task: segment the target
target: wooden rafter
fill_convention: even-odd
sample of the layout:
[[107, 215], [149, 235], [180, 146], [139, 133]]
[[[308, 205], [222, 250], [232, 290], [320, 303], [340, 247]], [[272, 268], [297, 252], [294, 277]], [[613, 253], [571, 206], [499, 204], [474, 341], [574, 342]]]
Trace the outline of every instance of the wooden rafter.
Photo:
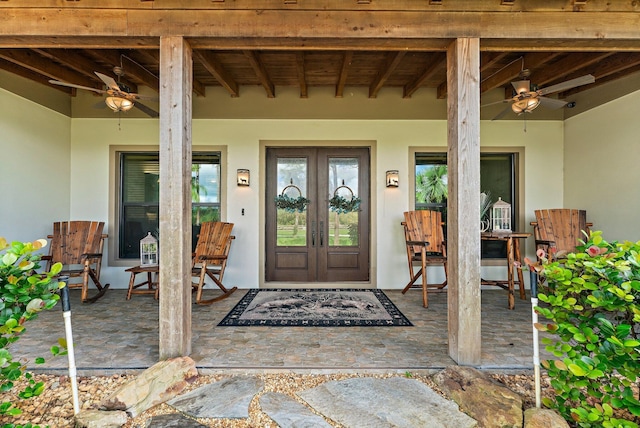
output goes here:
[[353, 56], [354, 55], [353, 51], [348, 51], [344, 53], [344, 54], [336, 86], [335, 97], [338, 98], [342, 98], [343, 96], [344, 89], [349, 72], [349, 70], [352, 64]]
[[270, 78], [266, 69], [260, 59], [257, 53], [253, 51], [244, 51], [244, 54], [248, 60], [262, 85], [267, 93], [267, 98], [275, 98], [275, 87]]
[[377, 75], [375, 79], [371, 84], [369, 88], [369, 98], [375, 98], [377, 94], [384, 84], [389, 77], [400, 63], [405, 55], [406, 51], [397, 52], [388, 54], [387, 59], [383, 67], [379, 70]]
[[306, 79], [305, 74], [305, 67], [304, 52], [296, 52], [296, 61], [297, 75], [299, 83], [300, 89], [300, 98], [308, 98], [308, 92]]
[[193, 50], [193, 57], [200, 62], [211, 75], [230, 93], [231, 97], [239, 97], [239, 88], [238, 84], [211, 52], [207, 51]]
[[403, 98], [410, 98], [413, 93], [423, 84], [423, 82], [432, 77], [435, 73], [441, 66], [442, 61], [446, 61], [446, 57], [443, 56], [442, 58], [434, 59], [427, 67], [422, 74], [403, 88]]

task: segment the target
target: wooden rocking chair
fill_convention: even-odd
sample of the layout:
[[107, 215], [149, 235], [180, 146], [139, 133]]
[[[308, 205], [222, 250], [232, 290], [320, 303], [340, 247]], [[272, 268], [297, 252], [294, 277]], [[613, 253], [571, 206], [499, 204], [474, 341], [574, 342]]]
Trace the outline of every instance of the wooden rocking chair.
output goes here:
[[[422, 275], [423, 307], [428, 307], [427, 289], [430, 288], [434, 291], [443, 292], [447, 284], [447, 265], [446, 246], [444, 236], [444, 231], [441, 212], [426, 210], [404, 212], [405, 221], [401, 223], [404, 227], [406, 247], [410, 280], [401, 293], [405, 294]], [[426, 267], [430, 264], [440, 264], [444, 267], [445, 281], [439, 284], [429, 284], [427, 280]], [[414, 263], [420, 263], [420, 270], [414, 274]]]
[[582, 240], [586, 239], [593, 224], [586, 221], [586, 211], [574, 209], [546, 209], [546, 210], [535, 210], [536, 221], [530, 223], [534, 229], [534, 234], [536, 249], [542, 249], [548, 254], [551, 252], [554, 257], [562, 256], [568, 253], [575, 252], [576, 247]]
[[[235, 287], [228, 289], [222, 283], [224, 273], [232, 240], [236, 238], [230, 234], [234, 223], [214, 222], [202, 222], [200, 231], [192, 262], [192, 275], [198, 278], [198, 282], [192, 284], [193, 288], [196, 293], [196, 304], [211, 304], [226, 298], [238, 289]], [[207, 276], [222, 290], [223, 294], [214, 298], [206, 300], [202, 299], [203, 290], [205, 283]]]
[[[48, 236], [51, 242], [49, 255], [41, 257], [47, 261], [46, 270], [50, 269], [52, 264], [59, 262], [63, 264], [63, 269], [58, 276], [69, 276], [68, 288], [81, 288], [81, 299], [83, 303], [93, 303], [104, 295], [110, 284], [100, 284], [100, 274], [104, 241], [109, 236], [103, 233], [104, 222], [88, 221], [53, 222], [53, 234]], [[88, 298], [88, 290], [89, 278], [93, 281], [98, 291], [96, 295]], [[80, 281], [72, 282], [74, 278], [80, 278]]]

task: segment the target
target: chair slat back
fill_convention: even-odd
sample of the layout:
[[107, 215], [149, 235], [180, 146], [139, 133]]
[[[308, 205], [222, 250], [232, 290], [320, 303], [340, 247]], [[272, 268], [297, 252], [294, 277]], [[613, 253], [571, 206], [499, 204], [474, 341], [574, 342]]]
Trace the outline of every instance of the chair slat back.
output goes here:
[[[194, 264], [197, 263], [202, 255], [211, 256], [219, 255], [224, 256], [228, 255], [232, 238], [231, 233], [234, 225], [233, 223], [217, 222], [202, 222], [200, 231], [194, 254]], [[218, 260], [207, 263], [217, 265], [222, 265], [225, 261], [223, 258]]]
[[[444, 233], [441, 212], [428, 210], [417, 210], [413, 211], [404, 212], [405, 237], [407, 241], [428, 241], [429, 245], [426, 248], [426, 252], [443, 253]], [[420, 252], [420, 247], [414, 247], [414, 252]]]
[[556, 249], [559, 251], [574, 252], [577, 245], [586, 238], [584, 232], [589, 234], [589, 225], [586, 220], [586, 211], [575, 209], [547, 209], [543, 210], [536, 210], [535, 213], [537, 224], [534, 228], [534, 235], [536, 240], [551, 241], [555, 242]]
[[53, 227], [53, 233], [51, 236], [51, 242], [50, 253], [53, 263], [60, 262], [64, 265], [82, 264], [83, 260], [82, 255], [90, 253], [95, 254], [102, 254], [104, 239], [107, 236], [103, 234], [104, 222], [88, 221], [66, 221], [64, 222], [54, 222]]

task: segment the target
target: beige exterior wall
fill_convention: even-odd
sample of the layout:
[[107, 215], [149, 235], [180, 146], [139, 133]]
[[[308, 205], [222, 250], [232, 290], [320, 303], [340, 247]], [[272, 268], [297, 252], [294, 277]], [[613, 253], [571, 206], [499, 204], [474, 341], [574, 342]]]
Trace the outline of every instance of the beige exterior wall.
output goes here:
[[609, 241], [640, 241], [640, 223], [637, 219], [640, 211], [640, 170], [638, 163], [640, 156], [640, 136], [638, 129], [640, 114], [640, 91], [631, 94], [590, 110], [566, 121], [565, 132], [564, 207], [587, 209], [587, 220], [593, 222], [595, 230], [602, 230], [604, 238]]
[[52, 232], [52, 223], [57, 220], [69, 219], [70, 213], [70, 190], [71, 138], [70, 131], [71, 119], [40, 105], [0, 88], [0, 169], [1, 173], [0, 224], [0, 235], [11, 241], [30, 241], [45, 237]]
[[[193, 125], [193, 146], [217, 146], [224, 150], [222, 169], [228, 185], [223, 191], [222, 202], [226, 220], [235, 223], [235, 239], [224, 282], [244, 288], [260, 286], [263, 263], [264, 196], [264, 145], [271, 141], [319, 141], [323, 144], [372, 141], [372, 285], [382, 288], [402, 288], [407, 279], [406, 262], [401, 225], [402, 212], [410, 208], [411, 194], [410, 179], [413, 169], [410, 148], [446, 147], [446, 120], [402, 120], [384, 118], [398, 113], [381, 111], [375, 119], [195, 119]], [[111, 237], [116, 236], [110, 218], [115, 189], [110, 179], [113, 167], [109, 148], [113, 146], [157, 146], [159, 138], [158, 120], [122, 116], [119, 125], [118, 119], [81, 118], [71, 119], [19, 98], [20, 108], [7, 108], [16, 102], [14, 94], [0, 91], [0, 104], [3, 110], [2, 128], [13, 127], [11, 141], [23, 141], [22, 134], [36, 134], [25, 138], [35, 146], [28, 148], [1, 140], [13, 157], [30, 160], [32, 173], [24, 177], [24, 187], [40, 195], [24, 201], [35, 217], [24, 222], [24, 213], [7, 210], [2, 204], [2, 231], [17, 231], [11, 239], [34, 239], [49, 231], [52, 220], [68, 218], [105, 220]], [[524, 154], [523, 164], [525, 225], [528, 231], [534, 209], [563, 205], [563, 152], [564, 124], [559, 121], [527, 121], [525, 133], [523, 121], [483, 121], [481, 125], [481, 143], [483, 147], [521, 147]], [[115, 288], [125, 288], [129, 280], [122, 265], [107, 264], [103, 269], [103, 280]], [[399, 169], [401, 187], [388, 190], [384, 185], [384, 174], [387, 169]], [[237, 168], [251, 169], [251, 185], [248, 189], [234, 186]], [[241, 109], [242, 97], [233, 100], [227, 96], [215, 99], [216, 109]], [[340, 108], [342, 100], [324, 96], [315, 106], [330, 110]], [[484, 266], [482, 275], [504, 277], [506, 267]], [[288, 102], [304, 106], [312, 100], [292, 97]], [[269, 114], [274, 116], [285, 115], [274, 102]], [[10, 161], [15, 175], [25, 166]], [[533, 253], [533, 241], [529, 239], [526, 245], [528, 255]], [[363, 100], [385, 107], [384, 100]], [[50, 192], [52, 180], [61, 191]], [[48, 198], [47, 209], [40, 209], [41, 201]], [[17, 198], [21, 191], [11, 190]], [[435, 267], [434, 280], [440, 274]]]

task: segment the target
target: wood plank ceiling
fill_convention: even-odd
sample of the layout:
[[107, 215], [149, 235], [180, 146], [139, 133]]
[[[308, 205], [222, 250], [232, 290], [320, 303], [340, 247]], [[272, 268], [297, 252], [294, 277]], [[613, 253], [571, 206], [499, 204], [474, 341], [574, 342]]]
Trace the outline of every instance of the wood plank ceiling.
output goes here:
[[[301, 98], [308, 97], [310, 87], [331, 87], [336, 97], [342, 97], [346, 87], [365, 87], [370, 97], [375, 98], [384, 87], [402, 88], [402, 97], [409, 98], [422, 88], [434, 88], [437, 99], [446, 97], [446, 56], [442, 47], [447, 45], [443, 38], [431, 44], [408, 43], [405, 48], [400, 40], [385, 46], [384, 40], [358, 44], [352, 43], [341, 49], [339, 42], [334, 42], [323, 49], [321, 43], [306, 49], [302, 43], [283, 44], [253, 43], [226, 41], [224, 45], [213, 47], [203, 38], [194, 40], [194, 94], [204, 97], [206, 86], [223, 86], [231, 98], [242, 96], [242, 87], [261, 86], [267, 98], [278, 97], [278, 87], [297, 87]], [[557, 49], [540, 50], [553, 44], [547, 41], [541, 49], [533, 40], [516, 40], [509, 46], [503, 39], [495, 46], [487, 39], [481, 41], [481, 93], [504, 87], [505, 98], [512, 95], [511, 81], [518, 80], [522, 69], [529, 69], [531, 82], [538, 87], [545, 87], [588, 74], [595, 76], [595, 83], [578, 87], [550, 96], [563, 99], [572, 95], [640, 71], [640, 46], [635, 41], [631, 47], [621, 44], [619, 49], [604, 44], [598, 48], [597, 42], [583, 48], [578, 42], [573, 47], [564, 45]], [[0, 44], [0, 68], [74, 96], [77, 89], [49, 84], [52, 79], [104, 90], [104, 83], [95, 75], [95, 71], [114, 77], [113, 66], [123, 66], [125, 73], [121, 81], [136, 93], [142, 85], [159, 92], [159, 52], [157, 47], [141, 43], [139, 48], [129, 48], [136, 43], [130, 39], [123, 44], [126, 48], [118, 49], [119, 44], [115, 39], [111, 48], [102, 40], [89, 48], [66, 47], [61, 49], [49, 41], [40, 47], [32, 41], [21, 46], [20, 42]], [[509, 7], [517, 11], [525, 11], [530, 2], [523, 1], [517, 9], [517, 1], [493, 0], [495, 1], [459, 2], [457, 7]], [[562, 2], [545, 0], [537, 3], [550, 9], [552, 3], [561, 3], [576, 10], [587, 7], [587, 1], [567, 0]], [[606, 9], [610, 6], [594, 0], [591, 7]], [[429, 1], [428, 5], [443, 5], [446, 1]], [[634, 12], [635, 5], [627, 5], [624, 12]], [[135, 6], [154, 4], [147, 0]], [[359, 0], [364, 6], [374, 3]]]

